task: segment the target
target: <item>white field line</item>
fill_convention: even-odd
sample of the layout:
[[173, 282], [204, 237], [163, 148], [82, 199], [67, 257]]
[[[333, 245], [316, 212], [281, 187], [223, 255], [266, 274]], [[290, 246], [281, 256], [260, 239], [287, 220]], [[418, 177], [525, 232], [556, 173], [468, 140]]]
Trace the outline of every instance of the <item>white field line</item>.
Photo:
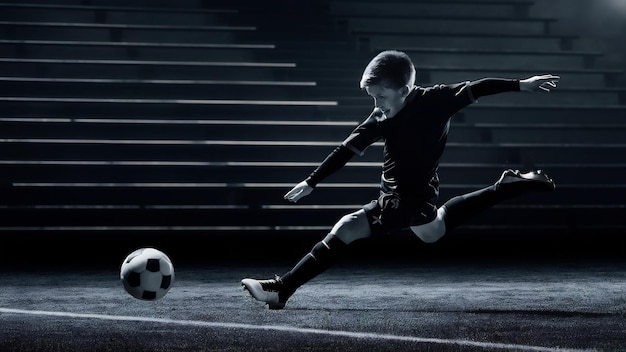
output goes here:
[[442, 345], [485, 348], [490, 349], [499, 349], [509, 351], [571, 352], [596, 351], [588, 350], [548, 347], [514, 344], [483, 342], [461, 339], [451, 339], [429, 338], [388, 334], [334, 330], [330, 330], [273, 325], [259, 325], [189, 320], [181, 320], [162, 318], [123, 316], [100, 314], [92, 314], [46, 311], [0, 308], [0, 313], [46, 316], [99, 320], [141, 322], [170, 325], [192, 326], [201, 327], [270, 331], [322, 335], [337, 337], [344, 337], [356, 339], [384, 340]]

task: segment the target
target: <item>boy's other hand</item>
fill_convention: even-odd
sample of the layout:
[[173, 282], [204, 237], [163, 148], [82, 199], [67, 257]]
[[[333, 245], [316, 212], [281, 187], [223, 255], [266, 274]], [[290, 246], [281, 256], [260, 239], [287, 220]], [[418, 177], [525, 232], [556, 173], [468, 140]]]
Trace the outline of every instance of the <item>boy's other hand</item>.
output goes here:
[[285, 194], [284, 199], [294, 203], [301, 199], [302, 198], [308, 195], [313, 191], [313, 187], [312, 187], [305, 181], [301, 181], [303, 182], [298, 183], [295, 187]]
[[523, 91], [535, 92], [538, 91], [550, 92], [551, 89], [557, 87], [557, 83], [560, 78], [561, 77], [549, 74], [544, 75], [539, 75], [520, 80], [520, 90]]

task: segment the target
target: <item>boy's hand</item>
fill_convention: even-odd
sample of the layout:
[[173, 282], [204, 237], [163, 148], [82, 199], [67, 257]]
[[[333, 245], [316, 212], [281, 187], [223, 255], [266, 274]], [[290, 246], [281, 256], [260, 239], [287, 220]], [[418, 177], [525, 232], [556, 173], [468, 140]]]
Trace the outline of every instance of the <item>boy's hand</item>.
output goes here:
[[549, 74], [543, 75], [535, 76], [520, 80], [520, 91], [527, 91], [532, 92], [541, 91], [550, 92], [550, 88], [556, 88], [556, 84], [561, 77]]
[[302, 198], [308, 195], [313, 191], [313, 187], [312, 187], [305, 181], [301, 181], [303, 182], [298, 183], [294, 188], [287, 193], [285, 194], [284, 199], [294, 203], [301, 199]]

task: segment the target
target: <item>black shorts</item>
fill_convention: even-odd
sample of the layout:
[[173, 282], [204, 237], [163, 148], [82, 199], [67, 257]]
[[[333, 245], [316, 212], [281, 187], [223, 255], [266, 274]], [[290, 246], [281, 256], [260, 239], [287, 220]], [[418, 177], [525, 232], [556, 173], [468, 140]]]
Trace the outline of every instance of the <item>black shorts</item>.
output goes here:
[[419, 225], [431, 222], [435, 219], [437, 215], [436, 196], [431, 200], [409, 205], [405, 204], [393, 194], [381, 193], [380, 197], [376, 200], [372, 200], [370, 203], [363, 205], [362, 209], [365, 211], [371, 231], [373, 236], [385, 235], [395, 231], [402, 230], [414, 225]]

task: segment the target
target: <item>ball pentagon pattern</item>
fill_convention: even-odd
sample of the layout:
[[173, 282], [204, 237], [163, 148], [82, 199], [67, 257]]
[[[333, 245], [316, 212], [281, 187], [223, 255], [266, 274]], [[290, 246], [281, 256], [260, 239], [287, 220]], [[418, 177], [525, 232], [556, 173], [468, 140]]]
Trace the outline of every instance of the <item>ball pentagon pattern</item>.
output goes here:
[[120, 276], [124, 289], [133, 297], [141, 300], [154, 301], [163, 298], [170, 289], [174, 281], [174, 268], [171, 260], [165, 253], [157, 249], [148, 247], [138, 249], [129, 254], [122, 263], [120, 270]]

